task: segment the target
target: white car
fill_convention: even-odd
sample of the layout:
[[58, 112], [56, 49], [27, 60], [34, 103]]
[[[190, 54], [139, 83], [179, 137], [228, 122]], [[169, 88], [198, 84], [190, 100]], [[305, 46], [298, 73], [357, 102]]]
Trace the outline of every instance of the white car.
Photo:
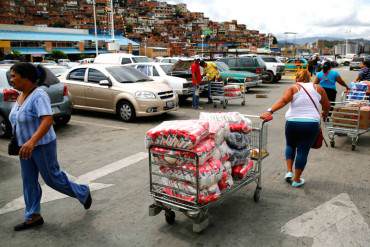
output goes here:
[[94, 63], [97, 64], [113, 64], [120, 65], [136, 63], [148, 62], [152, 62], [153, 61], [149, 58], [145, 56], [139, 56], [131, 54], [125, 53], [108, 53], [104, 54], [100, 54], [94, 59]]
[[184, 100], [189, 97], [192, 93], [191, 88], [192, 90], [192, 83], [183, 78], [172, 76], [170, 74], [174, 65], [170, 63], [158, 63], [152, 62], [150, 63], [138, 63], [130, 65], [153, 79], [159, 79], [171, 86], [174, 91], [178, 94], [180, 99]]

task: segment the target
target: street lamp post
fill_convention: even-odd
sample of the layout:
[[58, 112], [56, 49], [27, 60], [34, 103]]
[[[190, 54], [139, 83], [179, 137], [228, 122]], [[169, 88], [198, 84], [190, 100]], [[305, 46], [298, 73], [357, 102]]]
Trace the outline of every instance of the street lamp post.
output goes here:
[[201, 40], [202, 40], [201, 44], [202, 48], [201, 46], [202, 59], [204, 56], [204, 41], [205, 35], [202, 34], [201, 36]]
[[98, 45], [97, 32], [97, 28], [96, 13], [96, 4], [95, 0], [93, 0], [93, 10], [94, 20], [94, 24], [95, 40], [95, 44], [96, 56], [98, 56]]

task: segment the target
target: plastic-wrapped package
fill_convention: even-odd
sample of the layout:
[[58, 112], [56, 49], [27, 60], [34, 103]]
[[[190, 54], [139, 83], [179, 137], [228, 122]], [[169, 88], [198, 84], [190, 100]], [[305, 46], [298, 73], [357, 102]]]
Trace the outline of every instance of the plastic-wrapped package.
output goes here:
[[252, 160], [250, 160], [247, 164], [234, 166], [232, 169], [232, 176], [237, 179], [242, 179], [246, 177], [249, 172], [253, 167], [254, 164]]
[[227, 143], [230, 148], [237, 149], [239, 150], [249, 148], [250, 140], [249, 136], [246, 134], [238, 132], [231, 132], [225, 138]]
[[208, 121], [192, 120], [179, 120], [177, 121], [166, 121], [152, 129], [147, 132], [145, 142], [147, 148], [152, 144], [154, 144], [177, 148], [190, 149], [197, 145], [203, 139], [208, 136], [209, 132], [209, 125]]
[[239, 91], [240, 92], [225, 92], [224, 96], [227, 97], [241, 97], [242, 95], [243, 94]]
[[230, 131], [235, 132], [240, 132], [249, 133], [251, 130], [251, 121], [239, 113], [237, 112], [223, 112], [217, 113], [201, 112], [200, 115], [200, 120], [217, 121], [221, 121], [225, 122], [225, 121], [229, 123], [229, 127]]
[[225, 94], [227, 92], [241, 92], [241, 90], [239, 85], [227, 85], [225, 86], [224, 87]]
[[227, 162], [228, 164], [226, 165], [230, 165], [229, 167], [227, 167], [223, 165], [223, 171], [221, 180], [218, 183], [220, 190], [223, 191], [227, 189], [229, 189], [233, 186], [234, 182], [231, 173], [231, 165], [229, 164], [231, 163]]
[[[222, 164], [220, 160], [211, 159], [203, 165], [199, 167], [199, 188], [205, 188], [217, 183], [222, 177]], [[196, 178], [197, 180], [196, 171], [197, 168], [195, 164], [188, 163], [180, 166], [175, 167], [163, 166], [160, 167], [160, 172], [165, 175], [174, 179], [182, 180], [187, 181], [193, 185], [193, 187], [196, 187]]]
[[219, 150], [221, 158], [221, 162], [222, 160], [223, 162], [229, 160], [229, 159], [233, 152], [227, 144], [225, 140], [224, 142], [216, 148]]
[[154, 162], [161, 163], [161, 161], [165, 161], [172, 165], [179, 165], [185, 163], [190, 161], [188, 160], [195, 160], [196, 157], [195, 152], [198, 156], [199, 160], [199, 164], [202, 165], [208, 160], [216, 155], [215, 152], [217, 151], [215, 148], [216, 145], [214, 139], [208, 138], [199, 142], [199, 144], [192, 149], [191, 152], [167, 149], [158, 147], [153, 147], [152, 151], [154, 159]]
[[238, 149], [230, 149], [233, 151], [231, 155], [229, 160], [232, 166], [240, 165], [241, 164], [245, 164], [248, 159], [248, 158], [250, 154], [250, 150], [248, 149], [236, 150]]
[[214, 139], [216, 144], [216, 145], [220, 145], [224, 140], [225, 136], [229, 133], [229, 126], [227, 122], [223, 121], [211, 121], [213, 120], [209, 121], [209, 137]]
[[[218, 200], [221, 194], [218, 184], [214, 184], [206, 189], [200, 191], [199, 194], [198, 202], [203, 205]], [[187, 193], [182, 192], [174, 189], [170, 187], [164, 187], [163, 192], [171, 196], [190, 202], [195, 202], [196, 200], [196, 195], [190, 195]]]
[[231, 175], [232, 173], [232, 167], [230, 162], [228, 161], [227, 161], [223, 163], [223, 166], [227, 172]]

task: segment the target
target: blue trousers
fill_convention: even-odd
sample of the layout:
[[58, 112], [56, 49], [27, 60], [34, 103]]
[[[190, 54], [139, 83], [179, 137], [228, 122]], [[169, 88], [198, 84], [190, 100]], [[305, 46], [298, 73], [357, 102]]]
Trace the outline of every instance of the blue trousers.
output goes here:
[[287, 160], [291, 160], [295, 161], [295, 168], [304, 170], [307, 162], [307, 158], [311, 147], [314, 143], [319, 132], [319, 122], [303, 122], [287, 121], [285, 129], [286, 141], [286, 146], [285, 155]]
[[192, 103], [192, 107], [197, 109], [199, 106], [199, 95], [197, 95], [196, 96], [197, 86], [193, 86], [193, 92]]
[[31, 219], [32, 214], [40, 214], [40, 203], [42, 192], [38, 179], [39, 173], [47, 185], [56, 190], [71, 197], [77, 198], [81, 204], [84, 204], [90, 192], [89, 187], [85, 185], [79, 185], [70, 181], [64, 172], [61, 171], [57, 160], [57, 149], [56, 140], [48, 144], [35, 147], [32, 153], [32, 157], [28, 160], [20, 159], [23, 184], [23, 190], [25, 205], [25, 220]]

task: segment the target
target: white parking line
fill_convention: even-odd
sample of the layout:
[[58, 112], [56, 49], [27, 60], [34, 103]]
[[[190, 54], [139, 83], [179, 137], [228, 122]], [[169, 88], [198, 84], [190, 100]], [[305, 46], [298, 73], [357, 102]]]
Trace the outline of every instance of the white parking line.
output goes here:
[[18, 160], [18, 157], [16, 156], [11, 156], [6, 153], [2, 151], [0, 151], [0, 156], [1, 156], [12, 159], [17, 160]]
[[70, 120], [71, 123], [75, 123], [81, 125], [88, 125], [100, 127], [105, 128], [110, 128], [120, 130], [129, 130], [128, 128], [115, 126], [111, 125], [100, 124], [83, 121], [75, 120]]

